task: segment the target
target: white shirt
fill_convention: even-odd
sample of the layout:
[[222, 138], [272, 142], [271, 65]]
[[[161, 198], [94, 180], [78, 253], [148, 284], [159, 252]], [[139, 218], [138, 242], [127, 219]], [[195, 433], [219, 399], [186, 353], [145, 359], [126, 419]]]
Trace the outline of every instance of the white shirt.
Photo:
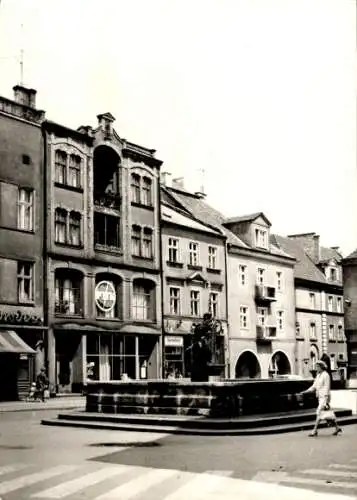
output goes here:
[[330, 377], [327, 371], [323, 371], [317, 375], [312, 386], [312, 387], [316, 392], [317, 398], [329, 396], [330, 392], [330, 386], [331, 384]]

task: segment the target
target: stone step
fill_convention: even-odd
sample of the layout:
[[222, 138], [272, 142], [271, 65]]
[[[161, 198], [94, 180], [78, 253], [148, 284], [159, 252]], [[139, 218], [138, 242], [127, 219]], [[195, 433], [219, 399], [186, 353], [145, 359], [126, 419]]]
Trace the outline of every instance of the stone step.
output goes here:
[[[279, 425], [271, 425], [264, 427], [257, 427], [240, 429], [234, 428], [219, 429], [183, 427], [171, 425], [160, 425], [145, 421], [141, 423], [104, 422], [99, 420], [77, 420], [71, 419], [60, 418], [56, 419], [46, 419], [41, 421], [42, 425], [53, 426], [59, 426], [83, 428], [93, 429], [133, 431], [138, 432], [150, 432], [193, 435], [210, 435], [214, 436], [221, 435], [260, 435], [281, 433], [299, 431], [306, 431], [312, 429], [314, 424], [313, 419], [309, 422], [290, 423]], [[339, 425], [345, 425], [357, 423], [357, 416], [346, 416], [339, 419]], [[322, 424], [321, 427], [326, 427], [326, 424]]]
[[[201, 428], [205, 427], [212, 428], [240, 428], [263, 427], [271, 425], [281, 425], [285, 423], [297, 423], [306, 421], [315, 420], [315, 410], [298, 410], [294, 412], [277, 413], [257, 415], [249, 415], [236, 418], [210, 418], [206, 416], [204, 410], [201, 410], [199, 415], [194, 409], [186, 408], [181, 408], [178, 413], [172, 408], [150, 408], [150, 413], [144, 413], [149, 409], [141, 406], [138, 412], [138, 407], [120, 407], [120, 413], [108, 412], [109, 411], [99, 413], [93, 412], [76, 412], [65, 414], [60, 414], [58, 418], [70, 420], [92, 420], [136, 424], [145, 421], [151, 425], [160, 422], [160, 425], [170, 425], [173, 423], [182, 427], [189, 427], [193, 425]], [[336, 409], [335, 412], [338, 418], [349, 416], [353, 413], [348, 409]], [[106, 410], [110, 409], [112, 407], [107, 407]]]

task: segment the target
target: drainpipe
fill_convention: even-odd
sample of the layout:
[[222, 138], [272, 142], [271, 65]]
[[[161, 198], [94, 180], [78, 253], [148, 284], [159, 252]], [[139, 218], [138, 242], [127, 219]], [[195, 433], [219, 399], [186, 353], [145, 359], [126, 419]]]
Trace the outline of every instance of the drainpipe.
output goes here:
[[225, 268], [225, 293], [226, 303], [227, 335], [227, 374], [228, 378], [231, 378], [230, 351], [230, 342], [229, 325], [228, 302], [229, 293], [228, 292], [228, 245], [227, 240], [226, 238], [224, 245]]
[[165, 350], [164, 343], [164, 283], [163, 260], [162, 241], [161, 220], [162, 222], [161, 213], [161, 189], [160, 174], [158, 177], [158, 202], [159, 206], [158, 210], [159, 226], [159, 246], [160, 272], [161, 294], [161, 335], [160, 339], [161, 345], [161, 377], [164, 378], [164, 348]]
[[48, 316], [49, 318], [48, 309], [49, 304], [48, 295], [48, 281], [47, 258], [48, 249], [47, 238], [47, 228], [48, 218], [47, 203], [48, 199], [47, 192], [47, 135], [42, 123], [41, 128], [43, 143], [43, 166], [42, 164], [43, 172], [43, 200], [42, 213], [41, 215], [43, 219], [42, 228], [42, 251], [43, 283], [43, 302], [44, 324], [47, 327], [45, 331], [44, 338], [45, 364], [48, 372], [48, 359], [49, 361], [48, 352]]

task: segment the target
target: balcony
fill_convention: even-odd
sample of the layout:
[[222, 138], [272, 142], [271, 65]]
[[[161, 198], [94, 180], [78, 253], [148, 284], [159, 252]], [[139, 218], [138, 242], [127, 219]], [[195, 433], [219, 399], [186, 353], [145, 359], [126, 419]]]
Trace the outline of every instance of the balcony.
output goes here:
[[263, 303], [268, 303], [272, 302], [276, 300], [276, 288], [274, 287], [262, 285], [256, 285], [255, 290], [255, 298], [256, 302]]
[[119, 210], [121, 205], [121, 198], [119, 194], [117, 193], [111, 192], [107, 193], [99, 192], [95, 192], [94, 195], [94, 204], [97, 208], [98, 207], [110, 208]]
[[276, 338], [277, 330], [276, 326], [267, 326], [257, 325], [256, 330], [257, 336], [257, 340], [260, 341], [265, 341], [269, 342], [273, 339]]
[[81, 316], [83, 313], [81, 302], [79, 297], [74, 297], [73, 300], [57, 300], [55, 303], [55, 314], [57, 315], [76, 316]]

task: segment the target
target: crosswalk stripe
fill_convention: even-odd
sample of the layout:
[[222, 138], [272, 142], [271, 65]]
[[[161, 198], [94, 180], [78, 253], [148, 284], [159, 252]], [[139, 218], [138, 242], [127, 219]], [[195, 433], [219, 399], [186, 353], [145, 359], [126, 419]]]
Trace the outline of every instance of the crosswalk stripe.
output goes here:
[[171, 494], [166, 496], [164, 500], [192, 500], [207, 499], [207, 495], [217, 490], [227, 477], [233, 473], [232, 471], [220, 471], [218, 475], [212, 474], [208, 472], [199, 474], [187, 483]]
[[353, 470], [357, 470], [357, 465], [345, 464], [332, 464], [328, 467], [335, 469], [342, 469]]
[[126, 469], [119, 466], [114, 466], [116, 467], [104, 468], [84, 475], [75, 479], [67, 481], [56, 486], [34, 494], [30, 498], [44, 498], [59, 499], [69, 495], [71, 495], [87, 487], [92, 486], [106, 479], [117, 476], [121, 473], [125, 472]]
[[[355, 489], [357, 492], [357, 482], [351, 482], [333, 481], [329, 482], [325, 479], [309, 478], [305, 478], [293, 476], [287, 476], [280, 479], [279, 482], [289, 483], [302, 484], [306, 486], [310, 485], [319, 486], [324, 486], [330, 488], [336, 488]], [[348, 499], [344, 494], [341, 498]]]
[[178, 475], [180, 472], [174, 469], [155, 469], [153, 470], [149, 470], [139, 477], [137, 477], [126, 483], [96, 498], [96, 500], [106, 500], [113, 499], [128, 500], [141, 493], [175, 475]]
[[19, 477], [15, 479], [6, 481], [0, 483], [0, 495], [8, 493], [24, 487], [29, 486], [41, 481], [75, 470], [79, 466], [67, 465], [61, 465], [52, 468], [43, 470], [43, 471]]
[[25, 468], [29, 466], [26, 464], [12, 464], [14, 465], [10, 465], [2, 466], [0, 468], [0, 475], [2, 475], [17, 471]]
[[307, 469], [309, 470], [298, 471], [303, 474], [314, 475], [323, 475], [331, 477], [333, 476], [351, 478], [357, 478], [357, 473], [349, 471], [325, 469]]

